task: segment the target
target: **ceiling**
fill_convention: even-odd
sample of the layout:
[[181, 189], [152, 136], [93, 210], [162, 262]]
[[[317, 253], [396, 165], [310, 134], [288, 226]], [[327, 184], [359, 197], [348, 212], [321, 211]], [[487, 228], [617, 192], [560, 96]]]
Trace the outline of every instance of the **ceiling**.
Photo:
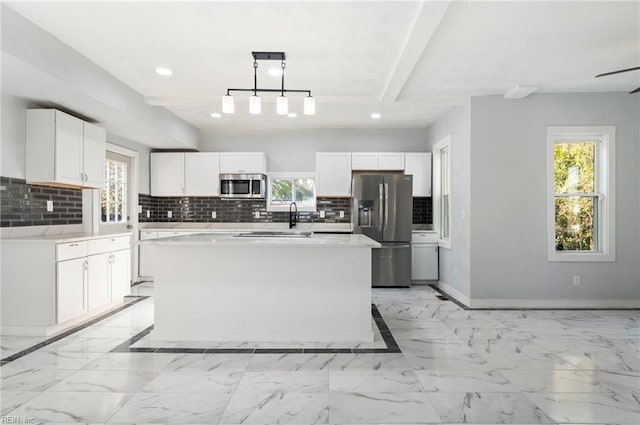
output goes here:
[[[536, 84], [541, 92], [628, 91], [640, 86], [640, 71], [599, 79], [593, 77], [598, 73], [640, 65], [639, 2], [496, 2], [235, 2], [8, 2], [14, 10], [71, 46], [145, 97], [149, 104], [165, 107], [202, 130], [226, 128], [369, 127], [426, 127], [452, 106], [461, 104], [471, 96], [501, 94], [517, 84]], [[316, 98], [316, 116], [305, 116], [301, 113], [303, 95], [289, 95], [290, 110], [299, 114], [295, 119], [275, 115], [275, 95], [263, 95], [263, 112], [259, 117], [248, 114], [247, 94], [235, 93], [236, 113], [215, 119], [209, 114], [220, 111], [221, 97], [228, 88], [249, 88], [254, 84], [251, 51], [285, 51], [287, 55], [285, 88], [311, 90]], [[267, 62], [260, 62], [258, 85], [263, 88], [279, 88], [279, 79], [266, 75]], [[161, 77], [153, 71], [161, 66], [173, 69], [172, 77]], [[382, 119], [370, 119], [371, 112], [381, 112]]]

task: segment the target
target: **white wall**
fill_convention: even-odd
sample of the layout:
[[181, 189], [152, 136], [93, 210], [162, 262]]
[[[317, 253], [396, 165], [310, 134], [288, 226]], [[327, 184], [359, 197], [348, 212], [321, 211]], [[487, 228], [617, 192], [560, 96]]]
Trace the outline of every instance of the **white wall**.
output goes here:
[[26, 113], [26, 109], [32, 104], [26, 99], [20, 98], [2, 93], [1, 98], [1, 133], [0, 152], [1, 156], [0, 171], [1, 176], [25, 179], [25, 167]]
[[[549, 300], [561, 303], [565, 300], [640, 300], [639, 174], [640, 162], [640, 96], [623, 93], [549, 94], [534, 95], [522, 100], [505, 100], [500, 96], [474, 97], [471, 102], [471, 201], [474, 208], [471, 230], [471, 295], [474, 300], [507, 299]], [[579, 126], [584, 125], [616, 125], [616, 261], [611, 263], [551, 263], [546, 260], [546, 221], [547, 184], [546, 177], [546, 126]], [[572, 275], [581, 275], [581, 286], [572, 285]]]
[[312, 129], [278, 130], [230, 130], [206, 131], [201, 134], [200, 151], [251, 151], [266, 152], [268, 159], [268, 171], [315, 171], [315, 153], [323, 151], [395, 151], [420, 152], [429, 151], [426, 141], [426, 129], [414, 128], [412, 129]]
[[470, 141], [470, 103], [452, 108], [449, 112], [439, 119], [427, 129], [428, 151], [432, 151], [432, 145], [451, 134], [451, 145], [450, 149], [451, 163], [451, 226], [450, 233], [451, 249], [439, 248], [439, 280], [452, 287], [466, 298], [470, 297], [471, 291], [471, 261], [470, 226], [471, 222], [470, 175], [470, 156], [471, 152]]

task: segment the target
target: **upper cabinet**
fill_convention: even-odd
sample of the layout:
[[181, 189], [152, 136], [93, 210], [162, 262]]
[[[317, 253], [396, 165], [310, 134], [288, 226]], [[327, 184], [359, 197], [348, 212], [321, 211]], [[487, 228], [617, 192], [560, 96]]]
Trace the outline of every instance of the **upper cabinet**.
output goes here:
[[219, 153], [185, 153], [163, 152], [155, 152], [150, 154], [151, 170], [151, 196], [219, 196]]
[[405, 170], [405, 155], [401, 152], [353, 152], [351, 165], [352, 170]]
[[351, 195], [351, 172], [352, 166], [351, 162], [352, 158], [350, 152], [318, 152], [316, 155], [316, 196], [347, 197]]
[[106, 134], [104, 129], [57, 110], [51, 109], [32, 109], [27, 111], [26, 142], [26, 179], [28, 183], [87, 188], [103, 188]]
[[431, 178], [432, 154], [430, 153], [418, 152], [420, 153], [405, 153], [405, 174], [413, 175], [413, 197], [428, 197], [432, 196], [431, 191]]
[[266, 174], [267, 170], [267, 161], [266, 154], [262, 152], [225, 152], [220, 154], [220, 174]]

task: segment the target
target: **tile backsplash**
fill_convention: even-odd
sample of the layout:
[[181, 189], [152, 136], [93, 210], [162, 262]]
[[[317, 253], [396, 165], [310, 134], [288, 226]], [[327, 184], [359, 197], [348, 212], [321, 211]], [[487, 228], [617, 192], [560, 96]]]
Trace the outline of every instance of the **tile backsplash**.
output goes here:
[[[27, 184], [24, 179], [0, 177], [0, 227], [36, 226], [41, 225], [65, 225], [82, 223], [82, 189], [48, 187]], [[47, 212], [47, 201], [53, 201], [53, 212]]]
[[[224, 199], [216, 197], [156, 197], [145, 194], [139, 194], [139, 201], [142, 211], [139, 215], [139, 222], [288, 222], [288, 212], [272, 212], [266, 210], [266, 200], [250, 200]], [[299, 222], [332, 223], [351, 223], [351, 198], [332, 198], [318, 197], [317, 202], [317, 212], [299, 212]], [[413, 224], [432, 224], [431, 198], [413, 198]], [[319, 211], [325, 211], [325, 217], [321, 219]], [[344, 211], [344, 218], [339, 218], [340, 211]], [[211, 217], [215, 210], [216, 218]], [[167, 217], [170, 211], [172, 218]]]

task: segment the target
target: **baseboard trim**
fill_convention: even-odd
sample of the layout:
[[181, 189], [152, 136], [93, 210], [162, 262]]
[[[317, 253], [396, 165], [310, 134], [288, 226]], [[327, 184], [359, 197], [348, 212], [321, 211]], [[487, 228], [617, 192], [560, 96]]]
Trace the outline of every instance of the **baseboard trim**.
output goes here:
[[454, 298], [458, 303], [463, 304], [464, 307], [469, 307], [471, 302], [470, 298], [452, 286], [447, 283], [443, 281], [438, 281], [435, 286], [439, 289], [449, 297]]
[[581, 299], [472, 299], [469, 307], [473, 309], [478, 308], [495, 308], [499, 309], [508, 308], [516, 309], [521, 308], [529, 309], [533, 308], [548, 309], [636, 309], [640, 308], [640, 300], [611, 299], [605, 300]]

